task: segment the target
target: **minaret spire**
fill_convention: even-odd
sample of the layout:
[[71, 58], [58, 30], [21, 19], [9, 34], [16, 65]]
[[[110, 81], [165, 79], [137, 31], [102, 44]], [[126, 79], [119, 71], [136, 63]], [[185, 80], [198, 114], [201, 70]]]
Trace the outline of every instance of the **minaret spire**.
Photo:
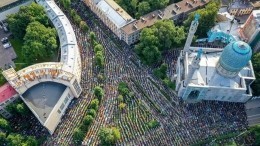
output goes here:
[[191, 65], [188, 70], [188, 73], [186, 78], [184, 82], [184, 86], [188, 86], [187, 85], [190, 81], [191, 80], [194, 73], [196, 69], [199, 69], [200, 65], [199, 65], [201, 58], [201, 56], [203, 52], [201, 48], [200, 48], [197, 53], [196, 57], [193, 58]]
[[189, 31], [186, 41], [184, 48], [184, 52], [189, 52], [189, 48], [191, 44], [193, 37], [197, 29], [199, 23], [198, 21], [200, 16], [199, 14], [195, 14], [194, 20], [192, 21]]

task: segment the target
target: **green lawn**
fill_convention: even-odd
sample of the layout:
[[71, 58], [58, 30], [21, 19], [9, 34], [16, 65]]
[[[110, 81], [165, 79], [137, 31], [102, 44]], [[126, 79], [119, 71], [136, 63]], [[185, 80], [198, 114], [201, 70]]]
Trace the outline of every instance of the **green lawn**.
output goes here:
[[10, 39], [10, 43], [11, 43], [13, 47], [15, 52], [16, 52], [17, 57], [14, 62], [16, 66], [15, 70], [17, 71], [25, 67], [31, 65], [26, 63], [25, 64], [24, 57], [22, 54], [22, 51], [23, 41], [19, 39]]

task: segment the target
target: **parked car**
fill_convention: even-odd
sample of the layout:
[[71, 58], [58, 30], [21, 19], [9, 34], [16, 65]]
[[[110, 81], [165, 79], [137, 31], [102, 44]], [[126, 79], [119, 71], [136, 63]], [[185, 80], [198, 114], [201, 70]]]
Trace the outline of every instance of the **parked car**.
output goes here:
[[4, 32], [9, 32], [8, 28], [6, 26], [2, 27], [4, 28]]
[[3, 43], [3, 47], [6, 49], [10, 48], [11, 46], [11, 44], [9, 43], [5, 43], [4, 45]]
[[4, 44], [8, 42], [8, 38], [6, 37], [5, 37], [1, 39], [1, 42]]

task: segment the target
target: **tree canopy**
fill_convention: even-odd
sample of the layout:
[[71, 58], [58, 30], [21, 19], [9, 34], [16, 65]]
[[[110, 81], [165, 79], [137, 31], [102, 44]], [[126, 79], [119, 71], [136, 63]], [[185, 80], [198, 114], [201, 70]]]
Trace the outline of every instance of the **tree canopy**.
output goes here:
[[50, 56], [53, 56], [57, 48], [56, 34], [56, 30], [52, 28], [46, 27], [42, 24], [36, 21], [29, 24], [26, 30], [26, 33], [24, 39], [24, 44], [22, 48], [23, 48], [24, 54], [28, 60], [29, 61], [34, 61], [38, 59], [40, 60], [44, 60], [46, 58]]
[[207, 36], [207, 32], [215, 25], [215, 23], [218, 11], [220, 7], [220, 3], [217, 1], [213, 1], [208, 4], [207, 4], [205, 8], [199, 9], [198, 10], [191, 13], [189, 15], [188, 19], [184, 21], [184, 25], [187, 29], [189, 28], [191, 23], [194, 19], [194, 17], [196, 13], [200, 15], [199, 24], [196, 33], [194, 34], [199, 36], [197, 37], [205, 37]]
[[118, 86], [118, 90], [120, 94], [122, 94], [124, 96], [128, 95], [130, 91], [129, 90], [127, 84], [124, 82], [120, 82]]
[[253, 66], [256, 79], [253, 83], [251, 87], [252, 87], [253, 91], [253, 95], [258, 96], [260, 95], [260, 89], [259, 91], [260, 87], [260, 53], [256, 53], [256, 55], [255, 53], [252, 59], [252, 62]]
[[104, 92], [102, 88], [98, 86], [97, 85], [94, 89], [94, 94], [99, 100], [100, 102], [103, 96], [104, 96]]
[[7, 16], [7, 21], [9, 25], [10, 30], [16, 38], [23, 38], [26, 32], [27, 25], [32, 22], [37, 21], [46, 26], [48, 26], [49, 25], [48, 20], [48, 18], [45, 12], [43, 7], [33, 2], [31, 5], [27, 6], [21, 6], [19, 12], [14, 14], [11, 14]]
[[155, 23], [152, 27], [143, 29], [140, 35], [140, 43], [135, 46], [135, 50], [136, 52], [144, 63], [148, 65], [153, 65], [151, 64], [157, 63], [162, 59], [161, 55], [163, 51], [168, 50], [175, 47], [179, 47], [183, 42], [184, 44], [185, 36], [184, 28], [175, 26], [172, 20], [160, 20]]
[[72, 138], [73, 136], [73, 142], [78, 145], [80, 144], [83, 139], [85, 135], [84, 135], [83, 131], [78, 128], [75, 128], [73, 132]]
[[9, 122], [5, 119], [4, 118], [0, 118], [0, 129], [2, 129], [8, 131], [11, 129], [10, 126]]
[[7, 138], [8, 144], [8, 146], [22, 146], [22, 141], [23, 143], [24, 139], [20, 134], [16, 134], [12, 133], [10, 134], [9, 134]]
[[90, 108], [95, 110], [96, 112], [98, 110], [99, 104], [99, 100], [97, 99], [93, 99], [95, 100], [92, 100], [90, 104]]
[[135, 18], [137, 18], [152, 11], [166, 7], [169, 2], [169, 0], [115, 0], [120, 6], [132, 16]]
[[117, 140], [119, 140], [121, 136], [120, 137], [120, 133], [119, 129], [115, 128], [117, 127], [112, 127], [110, 128], [102, 128], [99, 133], [99, 137], [101, 141], [101, 145], [106, 146], [111, 146], [115, 144]]

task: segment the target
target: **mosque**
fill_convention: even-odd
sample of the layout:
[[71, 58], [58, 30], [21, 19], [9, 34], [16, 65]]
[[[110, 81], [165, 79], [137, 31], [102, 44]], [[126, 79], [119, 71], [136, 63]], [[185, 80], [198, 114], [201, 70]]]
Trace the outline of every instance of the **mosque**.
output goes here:
[[250, 86], [255, 79], [255, 77], [251, 61], [252, 53], [251, 47], [247, 43], [240, 41], [231, 41], [223, 48], [206, 48], [192, 47], [190, 46], [195, 32], [199, 23], [199, 15], [195, 15], [195, 19], [192, 21], [187, 39], [184, 48], [181, 52], [177, 62], [177, 67], [175, 76], [176, 78], [176, 89], [178, 96], [184, 100], [191, 103], [198, 102], [202, 100], [214, 100], [232, 102], [247, 102], [252, 96], [252, 92]]

